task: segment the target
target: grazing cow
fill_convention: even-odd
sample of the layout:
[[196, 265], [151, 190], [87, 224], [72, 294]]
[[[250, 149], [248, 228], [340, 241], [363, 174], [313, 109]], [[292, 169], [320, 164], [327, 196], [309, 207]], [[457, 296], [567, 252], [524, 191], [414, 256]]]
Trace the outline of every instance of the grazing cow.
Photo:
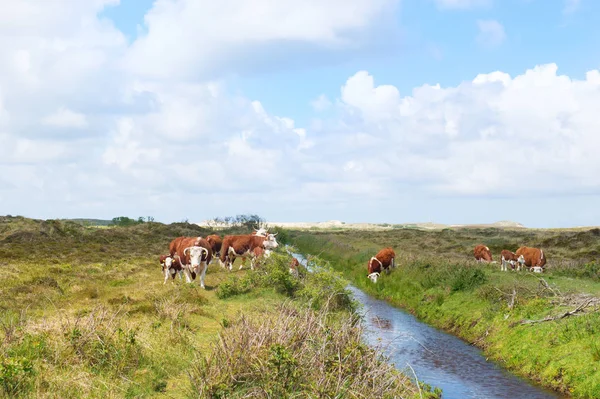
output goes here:
[[220, 255], [220, 251], [222, 246], [222, 240], [220, 236], [215, 234], [211, 234], [213, 235], [209, 235], [204, 239], [210, 244], [213, 254], [214, 257], [218, 257]]
[[212, 259], [212, 250], [210, 245], [206, 240], [201, 237], [178, 237], [170, 243], [171, 257], [178, 256], [188, 283], [198, 274], [200, 275], [200, 287], [205, 288], [204, 280], [207, 268]]
[[296, 257], [293, 257], [291, 261], [289, 266], [289, 270], [290, 274], [297, 276], [298, 276], [298, 267], [300, 263]]
[[487, 246], [480, 244], [475, 247], [473, 251], [475, 259], [479, 262], [492, 262], [492, 256], [491, 252]]
[[[221, 264], [230, 269], [231, 271], [236, 257], [242, 257], [242, 262], [240, 266], [240, 270], [243, 266], [247, 256], [255, 257], [253, 252], [256, 247], [261, 247], [267, 250], [273, 250], [279, 246], [275, 238], [276, 234], [271, 234], [267, 232], [265, 237], [250, 234], [246, 235], [226, 235], [223, 239], [223, 243], [221, 248], [220, 259]], [[251, 263], [251, 268], [253, 268], [253, 263]]]
[[179, 274], [180, 281], [182, 278], [182, 267], [178, 257], [177, 256], [173, 257], [169, 255], [161, 255], [159, 258], [165, 278], [163, 284], [166, 284], [170, 274], [174, 280], [176, 274]]
[[395, 266], [395, 252], [391, 247], [387, 247], [382, 249], [374, 256], [369, 260], [368, 265], [368, 273], [367, 277], [371, 279], [375, 284], [383, 269], [389, 274], [390, 265], [393, 269]]
[[501, 270], [503, 271], [507, 271], [507, 265], [510, 264], [512, 269], [514, 270], [516, 265], [517, 265], [518, 260], [518, 256], [514, 253], [511, 251], [505, 249], [501, 251]]
[[517, 270], [520, 270], [521, 266], [530, 268], [531, 271], [539, 272], [543, 271], [546, 264], [546, 257], [542, 249], [537, 248], [522, 246], [515, 252], [518, 257], [518, 261], [519, 265]]

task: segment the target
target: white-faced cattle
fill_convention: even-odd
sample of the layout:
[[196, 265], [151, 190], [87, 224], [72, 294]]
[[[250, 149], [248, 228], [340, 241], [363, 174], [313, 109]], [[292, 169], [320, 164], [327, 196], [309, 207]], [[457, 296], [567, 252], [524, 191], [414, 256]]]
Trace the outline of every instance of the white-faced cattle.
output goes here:
[[[246, 235], [226, 235], [223, 239], [220, 256], [220, 263], [231, 270], [236, 257], [242, 257], [244, 261], [247, 256], [254, 257], [254, 249], [257, 247], [261, 247], [266, 250], [273, 250], [277, 248], [278, 244], [276, 240], [276, 234], [271, 234], [267, 232], [265, 237], [250, 234]], [[240, 269], [243, 267], [244, 262], [242, 262]], [[253, 269], [253, 265], [251, 262], [251, 266]]]
[[178, 256], [188, 283], [195, 278], [198, 273], [200, 276], [200, 287], [205, 288], [204, 280], [207, 268], [212, 258], [212, 250], [210, 245], [206, 240], [201, 237], [178, 237], [171, 242], [170, 247], [170, 251], [171, 257]]
[[492, 256], [491, 252], [488, 247], [482, 244], [475, 246], [473, 252], [475, 259], [479, 262], [492, 262]]
[[382, 249], [374, 256], [369, 260], [368, 265], [368, 272], [367, 277], [371, 279], [375, 284], [383, 269], [384, 270], [389, 273], [389, 269], [395, 267], [395, 252], [391, 247], [387, 247]]
[[515, 269], [516, 265], [517, 265], [518, 257], [516, 254], [511, 251], [505, 249], [501, 251], [501, 271], [507, 271], [508, 269], [508, 265], [510, 265], [511, 269]]
[[522, 246], [516, 252], [518, 259], [519, 266], [527, 267], [531, 270], [537, 272], [543, 272], [547, 260], [543, 250], [537, 248]]
[[177, 255], [173, 257], [169, 255], [161, 255], [159, 258], [163, 273], [164, 273], [164, 280], [163, 284], [165, 284], [170, 275], [174, 280], [177, 273], [181, 281], [182, 275], [183, 270], [181, 264]]

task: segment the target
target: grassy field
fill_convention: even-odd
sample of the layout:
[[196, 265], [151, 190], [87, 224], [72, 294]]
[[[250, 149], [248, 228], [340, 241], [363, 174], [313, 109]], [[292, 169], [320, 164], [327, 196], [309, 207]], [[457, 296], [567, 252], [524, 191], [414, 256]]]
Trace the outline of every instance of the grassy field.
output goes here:
[[[290, 239], [302, 252], [319, 255], [364, 291], [407, 310], [426, 322], [453, 333], [484, 349], [486, 354], [514, 372], [577, 398], [600, 398], [600, 392], [600, 302], [600, 268], [596, 260], [600, 250], [600, 230], [574, 231], [517, 229], [519, 230], [491, 229], [448, 229], [433, 231], [411, 230], [370, 231], [290, 232]], [[521, 245], [541, 247], [548, 258], [547, 271], [542, 275], [526, 272], [501, 272], [499, 264], [478, 264], [473, 260], [472, 249], [478, 243], [488, 244], [496, 261], [502, 249], [516, 250]], [[367, 260], [384, 246], [391, 246], [396, 250], [398, 267], [388, 275], [383, 275], [375, 285], [367, 277]], [[540, 320], [558, 317], [575, 310], [576, 314], [549, 321]]]
[[[195, 225], [184, 223], [172, 224], [146, 223], [129, 227], [94, 228], [71, 222], [34, 220], [18, 217], [0, 217], [0, 397], [70, 398], [199, 397], [203, 398], [270, 397], [390, 397], [418, 398], [416, 386], [382, 359], [379, 352], [368, 347], [361, 341], [361, 326], [353, 312], [355, 305], [344, 288], [346, 282], [330, 270], [293, 278], [287, 271], [289, 254], [277, 253], [258, 271], [224, 271], [215, 263], [208, 268], [205, 290], [178, 280], [164, 284], [157, 255], [167, 252], [170, 239], [182, 235], [196, 236], [212, 233]], [[285, 241], [285, 231], [277, 236]], [[220, 234], [243, 232], [231, 230]]]

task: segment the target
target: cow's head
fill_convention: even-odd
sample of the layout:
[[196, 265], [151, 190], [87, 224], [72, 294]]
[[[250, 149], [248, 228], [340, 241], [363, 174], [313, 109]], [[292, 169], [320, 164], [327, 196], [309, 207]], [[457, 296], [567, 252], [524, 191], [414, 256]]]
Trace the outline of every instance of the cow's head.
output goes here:
[[202, 260], [203, 254], [205, 252], [207, 257], [208, 255], [208, 251], [206, 248], [198, 246], [191, 246], [193, 247], [188, 247], [184, 249], [184, 256], [188, 250], [189, 252], [190, 262], [192, 269], [197, 268], [198, 268]]
[[378, 272], [374, 272], [367, 275], [367, 277], [374, 283], [376, 283], [378, 278], [380, 275], [380, 273]]
[[257, 236], [266, 237], [268, 233], [267, 231], [268, 230], [263, 227], [262, 227], [258, 229], [254, 228], [254, 230], [255, 230], [253, 234]]
[[543, 268], [539, 266], [535, 266], [531, 268], [532, 271], [536, 273], [541, 273], [543, 272]]
[[520, 255], [517, 260], [517, 261], [520, 265], [524, 265], [525, 263], [525, 259], [523, 255]]
[[263, 247], [267, 250], [273, 250], [277, 248], [278, 244], [276, 238], [277, 233], [271, 234], [273, 233], [267, 233], [267, 234], [263, 243]]
[[163, 271], [171, 268], [173, 263], [173, 258], [169, 256], [167, 256], [162, 263], [163, 268], [162, 266]]

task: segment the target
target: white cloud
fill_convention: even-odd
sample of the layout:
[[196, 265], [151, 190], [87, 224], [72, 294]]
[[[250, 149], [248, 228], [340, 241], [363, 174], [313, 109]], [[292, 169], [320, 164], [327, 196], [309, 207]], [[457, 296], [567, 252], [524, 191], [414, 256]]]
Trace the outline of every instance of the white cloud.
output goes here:
[[321, 95], [311, 102], [311, 105], [315, 111], [320, 112], [320, 111], [324, 111], [330, 108], [332, 105], [331, 101], [329, 100], [325, 94], [321, 94]]
[[352, 166], [378, 158], [390, 167], [370, 170], [370, 177], [399, 182], [411, 181], [424, 190], [453, 195], [506, 195], [513, 196], [589, 192], [600, 193], [600, 159], [593, 154], [600, 145], [600, 122], [595, 115], [600, 106], [600, 71], [589, 71], [584, 81], [557, 74], [556, 64], [539, 65], [512, 79], [508, 74], [497, 72], [478, 75], [473, 81], [446, 88], [426, 85], [414, 89], [411, 96], [400, 97], [392, 86], [374, 86], [372, 77], [363, 71], [349, 78], [341, 91], [341, 99], [348, 110], [347, 118], [388, 145], [382, 156], [381, 146], [368, 147], [358, 144], [362, 151], [360, 159], [348, 156]]
[[87, 126], [87, 121], [85, 115], [71, 110], [65, 107], [61, 107], [55, 112], [47, 116], [42, 119], [42, 123], [49, 126], [59, 127], [66, 128], [83, 128]]
[[399, 0], [332, 0], [328, 1], [312, 0], [299, 1], [291, 0], [260, 0], [250, 3], [243, 0], [223, 0], [218, 2], [206, 0], [162, 0], [154, 3], [153, 7], [145, 16], [147, 34], [137, 39], [128, 55], [126, 65], [134, 72], [145, 76], [162, 77], [178, 75], [184, 77], [197, 77], [227, 64], [236, 65], [235, 60], [260, 62], [255, 51], [250, 50], [278, 43], [292, 45], [296, 43], [309, 43], [316, 47], [341, 48], [356, 45], [356, 40], [351, 40], [349, 35], [358, 32], [365, 32], [382, 16], [384, 11], [396, 5]]
[[506, 34], [504, 28], [502, 24], [495, 20], [478, 20], [477, 24], [479, 32], [477, 36], [477, 42], [481, 45], [485, 47], [494, 47], [498, 46], [504, 42], [506, 38]]
[[[271, 219], [341, 218], [338, 211], [360, 218], [382, 217], [382, 203], [394, 210], [412, 196], [420, 201], [440, 194], [467, 197], [490, 195], [512, 196], [583, 193], [600, 193], [600, 162], [594, 152], [599, 146], [600, 71], [589, 71], [584, 81], [557, 75], [556, 64], [541, 65], [514, 77], [500, 71], [483, 73], [452, 88], [429, 84], [414, 88], [409, 96], [390, 84], [380, 84], [366, 71], [360, 71], [343, 82], [338, 99], [322, 95], [311, 103], [315, 110], [328, 111], [306, 129], [289, 116], [274, 115], [257, 99], [233, 95], [225, 81], [187, 80], [190, 72], [219, 65], [242, 46], [252, 49], [268, 44], [296, 42], [334, 48], [352, 46], [350, 32], [364, 32], [372, 28], [384, 9], [396, 1], [353, 1], [351, 14], [340, 1], [299, 5], [280, 1], [271, 8], [254, 3], [255, 18], [241, 18], [250, 11], [230, 1], [205, 5], [206, 16], [190, 1], [157, 0], [147, 19], [149, 32], [131, 47], [112, 24], [97, 18], [98, 9], [117, 0], [91, 1], [62, 0], [49, 6], [47, 1], [13, 2], [0, 17], [0, 177], [0, 196], [5, 212], [41, 217], [151, 215], [165, 221], [253, 212]], [[60, 135], [64, 127], [79, 128], [78, 135]], [[129, 69], [120, 69], [125, 58]]]
[[484, 6], [489, 6], [492, 2], [492, 0], [435, 0], [435, 2], [439, 8], [444, 9], [467, 9]]

